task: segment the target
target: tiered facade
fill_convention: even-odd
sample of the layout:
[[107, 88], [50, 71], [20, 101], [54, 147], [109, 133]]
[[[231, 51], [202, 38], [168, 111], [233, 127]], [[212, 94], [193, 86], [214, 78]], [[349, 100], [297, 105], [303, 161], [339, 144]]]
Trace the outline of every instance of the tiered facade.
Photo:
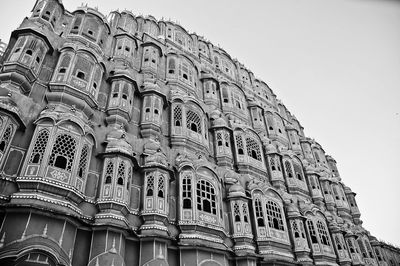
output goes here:
[[169, 21], [157, 21], [152, 17], [135, 16], [129, 11], [113, 12], [106, 18], [95, 9], [84, 6], [69, 13], [58, 0], [38, 0], [31, 13], [12, 34], [2, 61], [0, 82], [0, 265], [88, 265], [92, 266], [155, 265], [221, 265], [240, 266], [273, 265], [400, 265], [400, 250], [376, 240], [362, 226], [354, 192], [342, 182], [335, 160], [326, 154], [320, 144], [305, 136], [299, 122], [276, 97], [266, 83], [254, 77], [253, 73], [219, 47]]

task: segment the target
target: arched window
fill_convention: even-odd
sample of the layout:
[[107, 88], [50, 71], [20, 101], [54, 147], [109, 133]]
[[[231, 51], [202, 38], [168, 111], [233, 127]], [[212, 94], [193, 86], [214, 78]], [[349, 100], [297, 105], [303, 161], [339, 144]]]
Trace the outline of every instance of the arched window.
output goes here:
[[117, 180], [117, 184], [120, 185], [124, 185], [125, 175], [125, 163], [123, 162], [121, 162], [118, 167]]
[[312, 221], [311, 220], [307, 220], [307, 225], [311, 240], [311, 241], [313, 244], [317, 244], [318, 242], [316, 233], [314, 225]]
[[347, 239], [347, 243], [349, 247], [350, 253], [356, 253], [355, 250], [353, 242], [351, 239]]
[[203, 179], [202, 179], [197, 182], [196, 192], [197, 196], [197, 208], [198, 210], [210, 213], [216, 215], [217, 211], [216, 206], [216, 197], [215, 190], [212, 184], [209, 182]]
[[169, 58], [168, 63], [168, 74], [175, 74], [176, 72], [176, 62], [174, 58]]
[[218, 147], [222, 147], [223, 145], [222, 132], [217, 132], [217, 139], [216, 137], [217, 141], [217, 145]]
[[83, 178], [87, 177], [86, 176], [87, 167], [89, 159], [89, 146], [86, 144], [85, 144], [82, 149], [81, 155], [79, 163], [78, 172], [78, 177]]
[[297, 221], [293, 220], [291, 223], [292, 228], [294, 235], [295, 238], [300, 238], [300, 231], [298, 227]]
[[187, 128], [197, 133], [201, 134], [202, 129], [201, 128], [201, 121], [199, 115], [191, 110], [187, 110], [186, 115], [186, 124]]
[[256, 197], [254, 204], [255, 211], [257, 223], [258, 226], [265, 226], [264, 219], [263, 211], [262, 209], [261, 200], [257, 198]]
[[49, 165], [63, 169], [69, 172], [72, 170], [74, 158], [76, 150], [76, 140], [68, 134], [62, 134], [57, 137], [51, 153], [49, 161]]
[[113, 162], [109, 161], [111, 162], [108, 162], [106, 169], [105, 176], [105, 184], [111, 184], [112, 182], [113, 172], [114, 166]]
[[248, 211], [247, 204], [245, 203], [242, 204], [243, 214], [243, 218], [244, 222], [248, 223], [249, 221], [248, 214], [249, 216]]
[[284, 230], [283, 222], [282, 217], [281, 210], [279, 206], [275, 202], [271, 201], [267, 201], [266, 208], [268, 220], [269, 227], [272, 228], [280, 230]]
[[257, 141], [250, 137], [246, 137], [246, 142], [247, 154], [252, 158], [259, 161], [263, 161], [262, 160], [260, 149], [260, 146]]
[[165, 187], [164, 183], [165, 179], [163, 175], [160, 175], [158, 178], [158, 187], [157, 185], [158, 192], [157, 196], [161, 198], [164, 198], [165, 193], [164, 192], [164, 187]]
[[316, 160], [318, 161], [316, 162], [320, 162], [320, 158], [318, 152], [316, 151], [314, 151], [314, 155]]
[[271, 157], [270, 160], [270, 167], [272, 171], [275, 171], [276, 169], [275, 162], [275, 158]]
[[12, 125], [8, 125], [4, 132], [2, 137], [0, 141], [0, 152], [4, 152], [7, 148], [11, 140], [11, 139], [13, 132], [13, 127]]
[[182, 180], [182, 190], [183, 208], [186, 209], [191, 209], [192, 207], [192, 181], [190, 176], [184, 176]]
[[180, 80], [181, 80], [191, 85], [195, 84], [194, 83], [193, 73], [194, 71], [192, 66], [190, 63], [185, 61], [186, 60], [181, 59], [179, 67], [179, 74]]
[[341, 241], [337, 235], [335, 237], [335, 241], [337, 244], [337, 248], [338, 250], [342, 250], [343, 249]]
[[234, 220], [235, 222], [239, 222], [241, 221], [241, 217], [239, 205], [236, 203], [235, 202], [233, 208]]
[[322, 244], [326, 245], [330, 245], [329, 239], [326, 227], [325, 226], [321, 221], [317, 221], [317, 227], [319, 236], [321, 240]]
[[238, 153], [240, 155], [244, 155], [244, 149], [243, 140], [241, 135], [236, 135], [235, 137]]
[[290, 162], [289, 161], [285, 161], [284, 166], [285, 164], [285, 170], [288, 177], [291, 178], [293, 177], [292, 167]]
[[294, 171], [298, 180], [303, 181], [303, 177], [302, 170], [301, 166], [297, 163], [293, 163], [293, 165]]
[[223, 103], [229, 103], [229, 92], [227, 87], [225, 86], [223, 86], [222, 89], [222, 99]]
[[174, 126], [178, 126], [181, 127], [182, 125], [182, 109], [181, 105], [176, 105], [178, 106], [175, 106], [173, 114], [174, 122]]
[[154, 177], [153, 175], [149, 175], [147, 178], [146, 197], [147, 196], [153, 196], [154, 192]]

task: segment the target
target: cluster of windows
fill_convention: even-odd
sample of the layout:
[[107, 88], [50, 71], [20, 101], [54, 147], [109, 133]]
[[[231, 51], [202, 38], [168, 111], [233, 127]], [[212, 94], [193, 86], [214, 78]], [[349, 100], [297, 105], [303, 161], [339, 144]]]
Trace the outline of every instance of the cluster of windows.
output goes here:
[[172, 28], [168, 27], [167, 30], [167, 38], [172, 40], [177, 44], [183, 48], [189, 51], [194, 51], [193, 46], [193, 42], [190, 36], [177, 29], [173, 30]]
[[158, 57], [159, 57], [158, 53], [158, 49], [152, 46], [148, 46], [144, 48], [143, 55], [143, 59], [142, 68], [151, 68], [156, 70], [157, 69], [158, 61]]
[[74, 34], [83, 36], [87, 39], [98, 44], [101, 47], [103, 47], [107, 34], [107, 29], [102, 20], [96, 16], [89, 14], [84, 14], [80, 13], [76, 14], [70, 30], [70, 34]]
[[[278, 230], [283, 231], [285, 230], [281, 206], [275, 202], [271, 200], [266, 200], [266, 201], [265, 205], [266, 217], [268, 221], [268, 226], [269, 228]], [[256, 222], [259, 227], [264, 227], [265, 225], [264, 210], [262, 204], [262, 199], [258, 197], [255, 197], [254, 204], [254, 213], [255, 211]]]
[[[316, 244], [318, 244], [318, 240], [319, 238], [319, 242], [323, 245], [330, 246], [330, 242], [327, 228], [326, 227], [325, 223], [320, 220], [316, 220], [308, 219], [307, 222], [307, 226], [311, 241], [311, 243]], [[316, 223], [316, 228], [315, 226]]]
[[130, 34], [134, 35], [134, 34], [137, 30], [137, 24], [133, 16], [127, 13], [122, 12], [121, 18], [119, 19], [117, 27]]
[[164, 198], [165, 196], [165, 184], [164, 186], [165, 178], [163, 174], [157, 176], [151, 173], [147, 177], [146, 197], [152, 197], [155, 195], [160, 198]]
[[169, 57], [167, 63], [167, 77], [170, 78], [176, 78], [181, 81], [188, 85], [196, 87], [196, 82], [197, 76], [195, 75], [196, 71], [192, 63], [188, 60], [184, 58], [179, 58], [179, 60], [175, 57]]
[[294, 235], [295, 239], [301, 238], [305, 239], [306, 238], [304, 229], [303, 222], [300, 220], [293, 220], [291, 223], [292, 230]]
[[58, 17], [59, 18], [61, 11], [60, 12], [60, 7], [57, 5], [52, 1], [41, 0], [43, 1], [38, 1], [37, 5], [34, 8], [33, 12], [32, 17], [37, 17], [49, 22], [53, 28], [54, 27], [55, 27]]
[[215, 215], [217, 214], [216, 199], [216, 195], [214, 186], [208, 181], [203, 179], [202, 179], [198, 181], [197, 180], [196, 188], [197, 208], [200, 212], [201, 211], [207, 212]]
[[143, 104], [144, 112], [142, 113], [143, 117], [143, 121], [149, 122], [150, 121], [157, 123], [161, 122], [162, 101], [160, 97], [156, 95], [146, 95], [144, 99], [144, 106]]
[[[191, 171], [183, 171], [181, 174], [181, 192], [182, 206], [184, 210], [194, 210], [194, 203], [197, 211], [211, 215], [217, 216], [220, 208], [220, 202], [217, 196], [218, 194], [218, 189], [211, 180], [208, 180], [205, 176], [205, 174], [208, 178], [211, 173], [206, 170], [208, 172], [202, 174], [198, 173], [195, 178]], [[222, 217], [222, 211], [220, 211], [221, 219]]]
[[279, 157], [273, 156], [271, 156], [269, 161], [270, 165], [271, 171], [277, 171], [281, 172], [281, 169]]
[[117, 80], [112, 83], [111, 98], [110, 96], [109, 103], [109, 108], [113, 108], [118, 107], [123, 109], [129, 112], [131, 110], [133, 95], [133, 88], [132, 84], [126, 81], [122, 80]]
[[199, 134], [197, 135], [188, 134], [198, 140], [208, 140], [208, 136], [207, 119], [202, 119], [201, 112], [198, 108], [193, 105], [188, 105], [176, 104], [172, 109], [173, 115], [172, 113], [173, 118], [172, 125], [173, 123], [175, 133], [182, 134], [182, 127], [186, 128], [187, 132], [194, 133]]
[[100, 64], [96, 63], [96, 60], [91, 56], [85, 52], [81, 52], [75, 53], [71, 51], [67, 51], [62, 53], [60, 57], [57, 69], [54, 73], [53, 81], [58, 82], [64, 82], [69, 83], [75, 88], [88, 93], [95, 98], [96, 98], [99, 90], [103, 73], [103, 69]]
[[131, 60], [135, 57], [136, 45], [133, 39], [125, 37], [126, 38], [117, 38], [114, 52], [114, 56], [117, 57], [123, 57], [130, 58]]
[[128, 191], [130, 185], [130, 181], [132, 177], [132, 166], [127, 160], [119, 158], [106, 158], [104, 165], [103, 176], [102, 197], [109, 198], [115, 198], [121, 200], [128, 201], [129, 195]]
[[24, 35], [19, 37], [17, 41], [9, 58], [9, 62], [17, 61], [22, 64], [31, 69], [34, 73], [38, 73], [41, 66], [46, 53], [47, 53], [47, 47], [43, 41], [34, 36], [28, 36]]
[[238, 155], [244, 155], [246, 150], [246, 152], [248, 157], [256, 160], [261, 162], [263, 160], [262, 158], [261, 147], [258, 141], [254, 139], [254, 137], [248, 135], [237, 133], [236, 132], [235, 137], [235, 138], [237, 150]]

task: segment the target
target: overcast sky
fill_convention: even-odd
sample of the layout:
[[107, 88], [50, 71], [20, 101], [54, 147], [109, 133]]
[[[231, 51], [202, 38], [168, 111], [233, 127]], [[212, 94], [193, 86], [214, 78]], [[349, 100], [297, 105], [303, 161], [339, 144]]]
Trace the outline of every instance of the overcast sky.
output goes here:
[[[400, 177], [399, 173], [400, 159], [400, 2], [387, 0], [301, 0], [193, 1], [174, 0], [164, 1], [143, 1], [123, 0], [101, 1], [63, 0], [65, 7], [72, 11], [83, 2], [92, 7], [97, 7], [106, 15], [113, 9], [130, 10], [135, 14], [152, 15], [159, 19], [163, 17], [177, 21], [190, 32], [195, 32], [220, 46], [254, 72], [256, 76], [267, 82], [277, 95], [305, 128], [305, 134], [317, 140], [329, 154], [337, 160], [342, 180], [355, 191], [365, 228], [378, 238], [400, 246]], [[13, 1], [5, 0], [0, 10], [0, 38], [8, 42], [11, 31], [15, 29], [25, 16], [29, 16], [35, 1], [23, 0]]]

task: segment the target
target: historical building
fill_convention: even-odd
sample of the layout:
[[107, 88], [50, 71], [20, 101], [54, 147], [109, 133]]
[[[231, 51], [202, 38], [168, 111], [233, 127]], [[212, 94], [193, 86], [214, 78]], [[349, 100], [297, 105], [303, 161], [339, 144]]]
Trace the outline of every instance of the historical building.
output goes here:
[[12, 34], [1, 63], [0, 84], [0, 265], [71, 265], [75, 266], [174, 265], [240, 266], [275, 265], [400, 265], [400, 250], [377, 240], [363, 228], [354, 192], [343, 183], [333, 157], [327, 155], [320, 144], [304, 135], [301, 124], [276, 97], [271, 88], [223, 50], [173, 22], [133, 15], [130, 11], [112, 12], [107, 18], [95, 9], [84, 6], [70, 13], [59, 0], [37, 0], [31, 13]]

